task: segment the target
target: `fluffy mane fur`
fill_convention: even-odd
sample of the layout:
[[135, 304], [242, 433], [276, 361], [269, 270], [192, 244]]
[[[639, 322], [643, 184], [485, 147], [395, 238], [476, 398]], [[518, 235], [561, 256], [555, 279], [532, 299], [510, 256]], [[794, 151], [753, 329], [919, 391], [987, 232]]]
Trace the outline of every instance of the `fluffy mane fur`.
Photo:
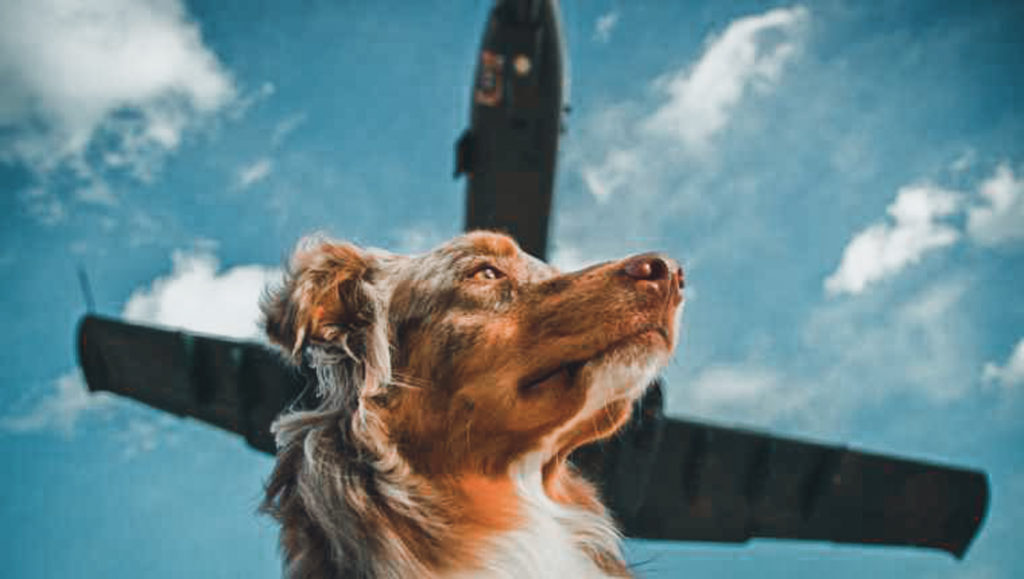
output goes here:
[[[480, 232], [457, 239], [426, 255], [410, 258], [319, 240], [305, 243], [296, 251], [282, 286], [266, 294], [261, 304], [267, 334], [295, 364], [308, 366], [315, 373], [318, 404], [314, 409], [286, 411], [273, 425], [279, 452], [261, 508], [280, 522], [287, 577], [524, 577], [629, 576], [619, 548], [620, 536], [593, 488], [565, 458], [577, 446], [610, 435], [628, 419], [631, 403], [664, 363], [675, 340], [682, 272], [667, 258], [643, 258], [666, 271], [631, 273], [634, 262], [609, 266], [607, 275], [584, 271], [569, 277], [521, 253], [507, 237]], [[627, 284], [616, 292], [652, 311], [661, 326], [647, 320], [623, 340], [576, 339], [570, 351], [586, 351], [586, 359], [536, 362], [532, 347], [566, 350], [564, 333], [585, 335], [594, 322], [564, 322], [624, 305], [607, 298], [551, 320], [552, 315], [608, 283]], [[643, 300], [632, 295], [642, 275], [660, 285]]]

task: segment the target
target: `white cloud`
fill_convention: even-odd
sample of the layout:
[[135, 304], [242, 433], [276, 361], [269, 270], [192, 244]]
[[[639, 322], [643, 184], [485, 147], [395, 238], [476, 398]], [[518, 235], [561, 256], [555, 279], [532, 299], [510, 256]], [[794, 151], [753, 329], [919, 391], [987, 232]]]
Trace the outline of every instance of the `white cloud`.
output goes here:
[[651, 134], [681, 141], [690, 151], [703, 152], [709, 147], [711, 139], [728, 124], [732, 112], [744, 96], [752, 90], [765, 92], [777, 85], [785, 65], [795, 56], [802, 44], [809, 13], [804, 7], [780, 8], [759, 15], [742, 18], [731, 23], [721, 35], [710, 40], [700, 60], [689, 70], [683, 70], [664, 76], [656, 82], [656, 87], [668, 96], [668, 100], [643, 123], [644, 130]]
[[242, 117], [254, 106], [272, 97], [277, 91], [276, 85], [268, 81], [263, 83], [257, 88], [246, 93], [234, 99], [231, 109], [228, 113], [229, 117], [233, 119], [238, 119]]
[[955, 173], [961, 173], [971, 168], [977, 162], [977, 152], [972, 148], [968, 148], [950, 164], [950, 170]]
[[[175, 419], [168, 415], [152, 416], [145, 414], [135, 416], [131, 413], [118, 412], [120, 399], [110, 393], [89, 391], [80, 371], [76, 369], [61, 376], [54, 381], [52, 391], [38, 399], [32, 407], [23, 412], [16, 412], [0, 418], [0, 430], [17, 434], [54, 432], [69, 440], [75, 436], [78, 427], [84, 420], [93, 419], [108, 422], [129, 417], [123, 430], [114, 433], [125, 459], [131, 459], [140, 454], [154, 450], [164, 441], [175, 439]], [[121, 405], [120, 410], [127, 409]]]
[[130, 460], [140, 455], [155, 450], [162, 445], [168, 445], [172, 446], [179, 441], [177, 418], [169, 414], [162, 413], [157, 416], [148, 416], [144, 418], [130, 418], [121, 431], [114, 433], [122, 452], [122, 459]]
[[425, 253], [447, 240], [447, 236], [435, 227], [424, 224], [420, 224], [405, 228], [397, 232], [397, 242], [395, 248], [396, 252], [402, 254], [416, 254]]
[[582, 248], [573, 245], [557, 244], [552, 252], [548, 262], [563, 272], [570, 272], [580, 270], [598, 261], [586, 253]]
[[20, 192], [22, 205], [30, 216], [38, 222], [47, 226], [54, 226], [64, 221], [67, 216], [67, 210], [63, 201], [51, 192], [41, 187], [34, 187]]
[[[134, 211], [126, 221], [125, 226], [128, 231], [128, 246], [134, 248], [153, 243], [159, 240], [163, 229], [162, 223], [143, 211]], [[100, 223], [103, 228], [109, 227], [113, 229], [117, 222], [105, 221]]]
[[611, 11], [600, 16], [595, 23], [593, 36], [598, 42], [605, 43], [609, 41], [613, 30], [619, 22], [620, 16], [617, 11]]
[[[189, 17], [181, 0], [10, 0], [0, 3], [0, 128], [4, 128], [0, 142], [0, 159], [24, 163], [41, 176], [63, 167], [91, 181], [92, 173], [107, 166], [123, 169], [144, 178], [167, 152], [177, 148], [186, 129], [229, 104], [236, 94], [233, 82], [216, 57], [204, 44], [198, 27]], [[99, 164], [87, 154], [92, 146], [102, 148]]]
[[176, 425], [175, 419], [169, 415], [153, 416], [149, 413], [139, 414], [122, 405], [119, 398], [107, 392], [90, 392], [80, 372], [76, 369], [61, 376], [53, 382], [51, 391], [40, 398], [27, 410], [0, 417], [0, 430], [16, 434], [41, 433], [56, 433], [69, 440], [74, 438], [78, 427], [83, 421], [91, 419], [109, 423], [128, 419], [122, 430], [115, 431], [114, 436], [125, 460], [129, 460], [141, 454], [155, 449], [163, 442], [177, 439], [173, 430]]
[[273, 164], [271, 159], [264, 157], [242, 167], [237, 171], [235, 184], [238, 189], [246, 189], [266, 179], [271, 173], [273, 169]]
[[709, 38], [702, 56], [694, 64], [663, 75], [652, 82], [658, 101], [651, 109], [633, 102], [613, 105], [598, 113], [590, 125], [583, 128], [585, 145], [580, 153], [580, 171], [588, 190], [599, 200], [604, 200], [621, 191], [646, 191], [663, 189], [673, 176], [686, 173], [688, 160], [707, 161], [715, 138], [729, 126], [735, 112], [751, 92], [768, 93], [780, 82], [785, 67], [798, 54], [803, 45], [809, 14], [804, 7], [773, 10], [733, 21], [720, 36]]
[[1024, 337], [1017, 344], [1007, 361], [1001, 365], [994, 362], [986, 363], [983, 370], [983, 381], [987, 383], [997, 383], [1007, 388], [1024, 386]]
[[271, 136], [271, 144], [275, 147], [279, 146], [285, 139], [308, 120], [307, 114], [303, 113], [296, 113], [286, 117], [276, 124]]
[[149, 286], [135, 290], [128, 299], [122, 315], [130, 321], [182, 328], [193, 331], [245, 339], [260, 339], [258, 300], [264, 288], [268, 283], [281, 281], [279, 269], [258, 265], [237, 266], [219, 273], [218, 259], [209, 251], [201, 250], [188, 252], [178, 250], [172, 254], [173, 268], [171, 274], [156, 279]]
[[117, 199], [113, 192], [105, 182], [99, 180], [95, 180], [91, 183], [78, 189], [75, 194], [76, 198], [83, 202], [97, 205], [110, 206], [117, 205]]
[[716, 363], [698, 368], [692, 378], [670, 379], [666, 408], [669, 413], [761, 427], [781, 428], [791, 433], [818, 436], [847, 436], [852, 420], [861, 413], [901, 398], [935, 404], [949, 404], [972, 394], [977, 370], [973, 355], [973, 323], [960, 306], [972, 283], [966, 278], [954, 276], [928, 286], [894, 303], [891, 296], [879, 291], [862, 300], [830, 301], [813, 310], [800, 326], [802, 354], [793, 359], [779, 357], [780, 365], [765, 364], [764, 359], [771, 357], [771, 341], [755, 345], [747, 359], [731, 364]]
[[600, 201], [606, 201], [614, 191], [626, 188], [631, 184], [637, 183], [637, 177], [644, 172], [645, 166], [638, 151], [614, 149], [608, 152], [603, 163], [598, 166], [587, 166], [582, 169], [582, 175], [585, 183], [592, 194]]
[[20, 414], [15, 414], [0, 418], [0, 427], [7, 431], [23, 433], [55, 430], [67, 437], [71, 437], [79, 420], [88, 414], [104, 413], [111, 408], [112, 397], [106, 394], [90, 394], [79, 371], [75, 370], [61, 376], [54, 381], [52, 392], [42, 398], [29, 410]]
[[704, 418], [726, 422], [741, 422], [764, 425], [774, 423], [785, 417], [790, 418], [806, 406], [808, 399], [795, 382], [774, 369], [755, 364], [741, 363], [733, 365], [716, 365], [705, 368], [694, 378], [678, 388], [669, 388], [667, 409], [670, 413], [696, 415]]
[[936, 402], [947, 402], [968, 395], [976, 378], [974, 344], [976, 328], [961, 305], [972, 284], [970, 279], [951, 274], [894, 303], [891, 296], [881, 292], [863, 299], [831, 302], [814, 312], [804, 328], [804, 342], [808, 348], [813, 348], [823, 365], [818, 381], [829, 388], [828, 397], [824, 404], [833, 404], [846, 415], [851, 409], [876, 404], [895, 395], [910, 393], [916, 397]]
[[[201, 248], [191, 251], [175, 251], [172, 256], [173, 268], [169, 275], [155, 279], [149, 286], [135, 289], [122, 310], [122, 317], [133, 322], [180, 328], [192, 331], [244, 339], [260, 339], [258, 300], [266, 284], [280, 282], [281, 274], [279, 269], [257, 265], [236, 266], [220, 273], [218, 262], [209, 243], [199, 244]], [[0, 429], [16, 433], [56, 431], [68, 437], [74, 434], [76, 425], [86, 416], [112, 417], [117, 398], [105, 393], [89, 393], [79, 370], [74, 370], [54, 380], [54, 391], [40, 398], [29, 410], [0, 418]], [[169, 427], [168, 421], [148, 417], [130, 419], [122, 435], [126, 458], [154, 449]]]
[[859, 294], [872, 284], [892, 275], [921, 260], [925, 253], [954, 244], [961, 236], [954, 227], [940, 222], [941, 218], [950, 216], [958, 210], [960, 203], [960, 193], [925, 185], [915, 185], [900, 188], [896, 200], [886, 208], [892, 221], [873, 224], [856, 235], [845, 248], [839, 268], [823, 282], [829, 294]]
[[877, 359], [888, 359], [912, 387], [923, 389], [933, 400], [951, 400], [969, 393], [971, 381], [967, 377], [967, 361], [971, 355], [969, 344], [970, 335], [963, 327], [970, 323], [958, 306], [969, 289], [970, 281], [951, 277], [925, 287], [895, 309], [888, 327], [877, 338], [876, 347], [888, 349], [884, 354], [878, 353]]
[[972, 207], [968, 211], [967, 231], [974, 241], [985, 246], [994, 246], [1007, 243], [1024, 241], [1024, 179], [1017, 179], [1009, 165], [1003, 164], [996, 169], [994, 174], [981, 185], [980, 193], [986, 204]]
[[[829, 294], [860, 294], [870, 285], [899, 272], [922, 259], [925, 254], [955, 244], [962, 236], [958, 229], [942, 220], [962, 212], [964, 208], [962, 193], [927, 185], [914, 185], [901, 188], [894, 203], [887, 208], [892, 221], [873, 224], [856, 235], [845, 248], [839, 268], [823, 282]], [[993, 246], [1024, 240], [1024, 179], [1017, 179], [1009, 166], [1002, 164], [979, 188], [980, 195], [987, 203], [967, 208], [967, 232], [973, 241], [984, 246]], [[972, 150], [953, 163], [962, 171], [975, 158]]]

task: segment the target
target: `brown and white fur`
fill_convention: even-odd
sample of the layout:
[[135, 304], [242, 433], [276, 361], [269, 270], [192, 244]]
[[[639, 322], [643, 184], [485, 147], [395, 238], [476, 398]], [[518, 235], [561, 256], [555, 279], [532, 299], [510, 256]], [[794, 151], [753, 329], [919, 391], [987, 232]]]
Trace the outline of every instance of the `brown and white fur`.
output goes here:
[[667, 361], [676, 343], [683, 285], [682, 270], [667, 256], [645, 254], [565, 274], [522, 252], [508, 236], [487, 232], [475, 232], [457, 238], [425, 254], [408, 257], [321, 240], [306, 241], [295, 253], [282, 286], [268, 293], [261, 304], [268, 336], [297, 364], [308, 364], [316, 371], [319, 404], [315, 409], [286, 412], [273, 425], [279, 452], [262, 507], [282, 524], [281, 541], [288, 577], [459, 577], [560, 578], [630, 576], [620, 550], [620, 535], [593, 488], [566, 459], [577, 446], [610, 436], [628, 420], [632, 404]]

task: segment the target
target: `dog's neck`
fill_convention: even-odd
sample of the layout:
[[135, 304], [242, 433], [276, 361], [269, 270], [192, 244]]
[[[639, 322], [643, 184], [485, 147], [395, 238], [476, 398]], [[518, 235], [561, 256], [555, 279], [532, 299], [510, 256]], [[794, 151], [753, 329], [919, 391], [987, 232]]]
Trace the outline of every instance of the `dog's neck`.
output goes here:
[[513, 488], [519, 524], [507, 530], [493, 534], [484, 542], [480, 564], [465, 572], [452, 573], [452, 577], [499, 577], [503, 578], [542, 577], [560, 578], [573, 577], [628, 577], [618, 546], [621, 537], [599, 502], [593, 497], [591, 488], [569, 470], [555, 472], [567, 467], [544, 468], [545, 458], [540, 452], [525, 457], [511, 466], [508, 480]]
[[368, 443], [356, 427], [359, 417], [311, 413], [290, 414], [278, 427], [279, 432], [293, 428], [279, 453], [278, 463], [268, 485], [265, 508], [282, 523], [282, 546], [289, 561], [289, 577], [601, 577], [628, 576], [618, 548], [619, 535], [588, 484], [572, 472], [568, 465], [546, 466], [540, 454], [529, 455], [513, 464], [506, 477], [463, 476], [425, 477], [413, 472], [394, 450], [385, 456], [380, 445]]

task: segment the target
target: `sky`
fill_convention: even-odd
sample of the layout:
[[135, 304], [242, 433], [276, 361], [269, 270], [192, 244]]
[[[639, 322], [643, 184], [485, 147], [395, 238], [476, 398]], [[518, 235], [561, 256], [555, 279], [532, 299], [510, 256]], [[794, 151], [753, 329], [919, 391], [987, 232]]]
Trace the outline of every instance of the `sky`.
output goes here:
[[[571, 114], [561, 148], [551, 235], [551, 260], [566, 269], [647, 250], [667, 251], [687, 269], [688, 299], [679, 351], [665, 373], [670, 414], [986, 471], [993, 493], [988, 518], [964, 561], [922, 550], [761, 540], [744, 545], [627, 541], [628, 557], [641, 577], [875, 577], [1002, 579], [1024, 576], [1020, 521], [1024, 512], [1024, 106], [1024, 4], [1009, 2], [686, 2], [564, 0], [562, 9], [571, 63]], [[453, 143], [469, 120], [469, 82], [489, 2], [184, 2], [180, 0], [5, 0], [0, 6], [0, 307], [6, 331], [0, 334], [0, 516], [5, 531], [0, 554], [11, 577], [276, 577], [280, 572], [276, 527], [254, 511], [273, 460], [246, 447], [242, 439], [111, 396], [87, 394], [73, 355], [73, 330], [85, 307], [75, 271], [87, 271], [98, 312], [142, 322], [258, 340], [256, 298], [300, 237], [313, 232], [400, 252], [420, 252], [460, 232], [465, 183], [452, 180]]]

